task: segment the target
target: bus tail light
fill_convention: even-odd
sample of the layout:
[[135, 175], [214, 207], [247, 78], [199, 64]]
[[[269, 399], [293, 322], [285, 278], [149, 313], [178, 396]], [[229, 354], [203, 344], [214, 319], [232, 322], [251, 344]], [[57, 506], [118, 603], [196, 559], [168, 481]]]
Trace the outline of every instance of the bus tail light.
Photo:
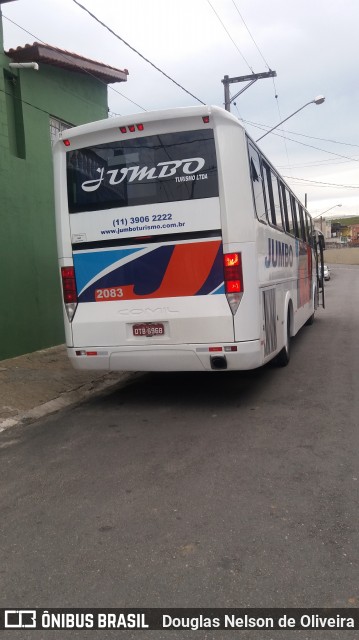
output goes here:
[[136, 131], [136, 127], [138, 131], [142, 131], [144, 130], [144, 126], [143, 123], [136, 123], [138, 124], [133, 124], [125, 126], [120, 126], [119, 128], [121, 133], [125, 134], [128, 131], [132, 133]]
[[73, 265], [68, 267], [61, 267], [61, 278], [62, 282], [63, 298], [67, 315], [70, 323], [74, 316], [77, 306], [77, 302], [78, 300], [77, 295], [75, 275], [74, 269]]
[[244, 291], [242, 267], [241, 253], [228, 253], [223, 255], [224, 265], [224, 281], [226, 297], [233, 315], [235, 315], [241, 301]]

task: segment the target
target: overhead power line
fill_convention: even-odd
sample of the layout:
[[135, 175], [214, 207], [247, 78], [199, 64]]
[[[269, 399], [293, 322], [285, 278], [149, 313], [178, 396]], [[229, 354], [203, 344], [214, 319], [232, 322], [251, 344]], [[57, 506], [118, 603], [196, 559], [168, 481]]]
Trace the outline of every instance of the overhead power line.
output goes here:
[[77, 0], [73, 0], [73, 2], [90, 15], [97, 22], [106, 29], [119, 40], [122, 42], [134, 52], [170, 81], [200, 103], [204, 105], [207, 104], [197, 97], [185, 88], [179, 83], [153, 63], [147, 58], [132, 46], [96, 16]]
[[214, 7], [210, 1], [211, 0], [207, 0], [207, 1], [213, 12], [217, 17], [222, 26], [226, 33], [229, 38], [233, 43], [242, 59], [246, 64], [249, 69], [253, 73], [255, 72], [254, 71], [248, 61], [244, 56], [242, 52], [235, 41], [233, 39], [226, 26], [219, 16], [217, 12]]
[[[247, 24], [238, 8], [237, 4], [236, 4], [235, 0], [232, 0], [233, 4], [245, 27], [257, 50], [269, 71], [271, 71], [271, 67], [264, 56], [252, 34]], [[273, 75], [272, 79], [274, 91], [274, 95], [279, 116], [279, 119], [282, 120], [281, 111], [280, 111], [278, 94], [275, 81], [275, 77]], [[289, 165], [289, 157], [286, 142], [284, 142], [285, 146], [286, 153], [288, 160]]]
[[268, 70], [272, 70], [268, 63], [264, 57], [248, 27], [236, 4], [235, 0], [232, 0], [233, 4], [243, 23], [247, 31], [258, 51], [261, 57], [268, 69]]
[[[238, 14], [246, 29], [258, 52], [267, 67], [270, 72], [271, 68], [259, 47], [250, 30], [240, 11], [239, 10], [235, 0], [231, 0]], [[274, 97], [276, 101], [276, 105], [280, 121], [282, 121], [282, 117], [280, 108], [279, 103], [279, 98], [274, 75], [272, 78], [274, 93]], [[289, 167], [290, 165], [289, 155], [286, 140], [284, 139], [284, 145], [288, 163]], [[284, 130], [284, 128], [281, 129]]]
[[229, 32], [227, 28], [221, 19], [219, 15], [215, 9], [210, 1], [211, 0], [207, 0], [207, 2], [215, 14], [217, 18], [226, 32], [228, 36], [234, 45], [240, 55], [252, 73], [254, 73], [253, 69], [241, 51]]
[[[359, 144], [351, 143], [329, 139], [313, 136], [289, 130], [285, 132], [302, 137], [328, 142], [335, 144], [339, 144], [341, 145], [348, 146], [359, 147]], [[254, 122], [244, 119], [242, 119], [243, 122], [251, 125], [262, 130], [266, 130], [270, 128], [266, 125], [259, 123]]]
[[296, 169], [314, 167], [318, 167], [325, 168], [329, 166], [347, 165], [351, 163], [351, 160], [339, 159], [336, 162], [331, 159], [325, 160], [319, 160], [314, 162], [304, 163], [295, 164], [290, 166], [286, 165], [276, 165], [277, 170]]
[[310, 180], [310, 179], [301, 178], [290, 176], [282, 176], [290, 180], [295, 180], [308, 183], [313, 184], [324, 186], [330, 186], [343, 188], [352, 189], [359, 189], [359, 185], [351, 185], [339, 184], [327, 182]]
[[[334, 156], [355, 162], [359, 162], [359, 159], [358, 159], [333, 152], [302, 142], [299, 141], [291, 138], [287, 136], [280, 135], [279, 133], [273, 132], [272, 131], [272, 135], [286, 139], [302, 146], [305, 146]], [[263, 126], [255, 125], [252, 126], [256, 126], [255, 127], [265, 131], [269, 129], [267, 127], [266, 130]]]

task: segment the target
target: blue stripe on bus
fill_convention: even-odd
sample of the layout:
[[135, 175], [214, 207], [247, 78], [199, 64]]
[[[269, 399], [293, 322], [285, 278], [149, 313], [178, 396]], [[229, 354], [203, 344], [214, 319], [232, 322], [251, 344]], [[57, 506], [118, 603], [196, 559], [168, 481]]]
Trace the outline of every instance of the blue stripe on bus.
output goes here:
[[[115, 268], [103, 276], [98, 278], [79, 295], [79, 302], [90, 302], [95, 300], [95, 289], [108, 288], [116, 286], [136, 285], [138, 295], [146, 295], [159, 288], [165, 273], [168, 264], [174, 249], [173, 245], [158, 247], [150, 252]], [[88, 259], [89, 257], [96, 254], [87, 254]], [[79, 287], [77, 291], [82, 291]]]
[[124, 249], [96, 252], [98, 251], [75, 253], [73, 255], [76, 278], [77, 289], [80, 293], [93, 278], [111, 265], [128, 256], [141, 250], [142, 247], [138, 248]]

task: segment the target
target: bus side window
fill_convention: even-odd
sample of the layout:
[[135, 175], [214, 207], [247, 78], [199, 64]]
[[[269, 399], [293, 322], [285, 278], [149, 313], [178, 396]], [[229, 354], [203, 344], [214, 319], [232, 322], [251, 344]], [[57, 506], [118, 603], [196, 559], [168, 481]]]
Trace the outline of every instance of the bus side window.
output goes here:
[[259, 221], [267, 223], [267, 216], [265, 202], [264, 188], [259, 155], [255, 148], [250, 144], [248, 145], [249, 151], [250, 168], [252, 187], [256, 213]]
[[280, 188], [281, 204], [282, 208], [283, 218], [285, 229], [288, 232], [290, 232], [290, 226], [289, 221], [291, 218], [291, 214], [289, 213], [288, 215], [288, 206], [286, 196], [286, 191], [283, 183], [280, 182]]
[[312, 245], [313, 238], [313, 234], [312, 229], [311, 219], [308, 213], [306, 212], [304, 212], [307, 235], [308, 242]]
[[267, 208], [267, 219], [270, 224], [272, 224], [272, 207], [269, 188], [269, 185], [268, 174], [270, 178], [270, 173], [268, 165], [267, 166], [265, 162], [262, 162], [263, 176], [263, 180], [264, 192]]
[[302, 240], [306, 242], [307, 240], [306, 230], [305, 225], [303, 209], [301, 205], [299, 205], [299, 209], [300, 227], [300, 236]]
[[263, 180], [265, 195], [267, 210], [267, 218], [269, 223], [274, 224], [273, 219], [274, 204], [273, 203], [272, 192], [271, 177], [270, 170], [268, 166], [265, 162], [262, 162], [263, 172]]
[[289, 191], [285, 188], [284, 190], [285, 194], [284, 198], [287, 206], [288, 217], [288, 221], [289, 225], [288, 231], [291, 235], [295, 236], [295, 226], [291, 204], [291, 197]]
[[282, 229], [283, 229], [283, 223], [281, 209], [281, 204], [279, 194], [279, 185], [278, 180], [275, 174], [271, 171], [271, 177], [272, 189], [274, 209], [274, 220], [272, 214], [273, 224]]
[[299, 216], [297, 208], [297, 204], [295, 198], [292, 196], [290, 196], [292, 213], [294, 226], [294, 232], [295, 236], [299, 238], [300, 237], [299, 228]]

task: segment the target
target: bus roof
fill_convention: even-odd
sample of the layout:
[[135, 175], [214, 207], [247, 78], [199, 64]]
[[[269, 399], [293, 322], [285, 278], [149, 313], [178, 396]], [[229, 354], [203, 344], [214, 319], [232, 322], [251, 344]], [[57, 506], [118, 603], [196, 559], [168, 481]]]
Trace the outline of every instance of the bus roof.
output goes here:
[[70, 139], [80, 135], [90, 134], [96, 132], [100, 129], [104, 131], [122, 126], [127, 126], [133, 123], [147, 123], [149, 122], [171, 120], [178, 118], [186, 118], [206, 116], [214, 116], [218, 119], [229, 120], [243, 128], [241, 124], [237, 118], [227, 111], [217, 106], [203, 105], [205, 106], [184, 107], [153, 111], [131, 114], [127, 116], [118, 116], [81, 125], [67, 129], [59, 134], [59, 140]]

